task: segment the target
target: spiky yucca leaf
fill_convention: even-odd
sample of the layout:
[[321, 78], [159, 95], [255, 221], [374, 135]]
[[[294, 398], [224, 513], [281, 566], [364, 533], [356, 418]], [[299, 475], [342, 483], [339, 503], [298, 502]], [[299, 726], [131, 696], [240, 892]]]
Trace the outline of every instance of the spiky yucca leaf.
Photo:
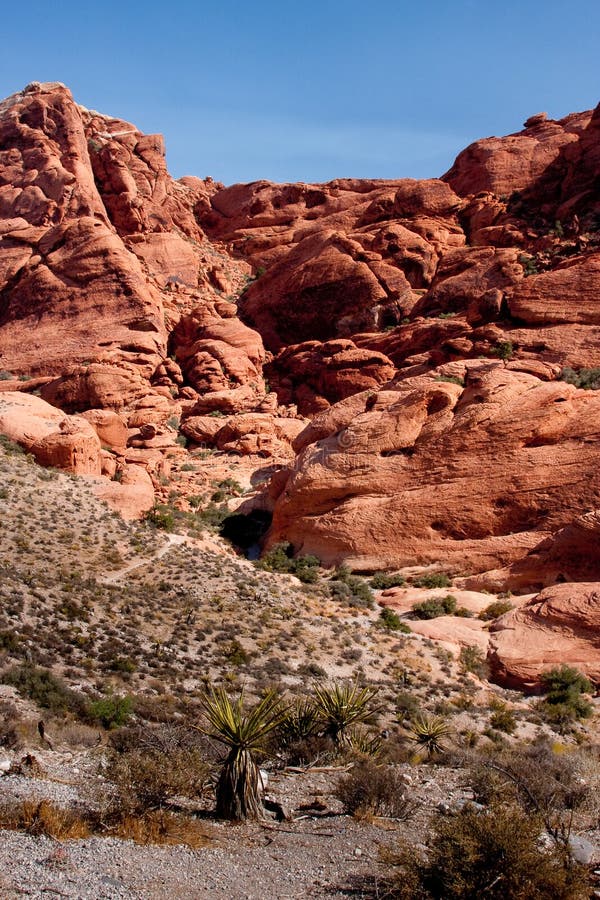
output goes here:
[[319, 717], [325, 729], [325, 733], [330, 735], [337, 744], [344, 735], [344, 732], [352, 725], [366, 721], [377, 709], [372, 702], [377, 690], [369, 686], [360, 688], [358, 684], [336, 682], [328, 686], [315, 686], [315, 705]]
[[210, 727], [201, 729], [208, 735], [234, 749], [256, 751], [262, 748], [266, 738], [281, 722], [287, 714], [277, 690], [270, 690], [245, 714], [244, 709], [244, 694], [243, 690], [235, 701], [231, 699], [223, 687], [215, 689], [211, 688], [201, 702]]
[[434, 716], [420, 715], [415, 718], [410, 725], [409, 732], [410, 739], [417, 743], [420, 749], [426, 752], [429, 757], [442, 752], [445, 748], [444, 740], [452, 733], [452, 729], [446, 720], [438, 716]]

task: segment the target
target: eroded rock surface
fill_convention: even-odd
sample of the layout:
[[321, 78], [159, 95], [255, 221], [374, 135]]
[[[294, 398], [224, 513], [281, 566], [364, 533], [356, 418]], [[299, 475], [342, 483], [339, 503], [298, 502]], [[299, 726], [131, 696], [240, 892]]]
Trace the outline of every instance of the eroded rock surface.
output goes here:
[[544, 590], [524, 606], [507, 613], [493, 624], [488, 656], [495, 680], [512, 687], [531, 690], [540, 686], [540, 673], [565, 664], [584, 672], [594, 683], [600, 683], [600, 582], [557, 584]]

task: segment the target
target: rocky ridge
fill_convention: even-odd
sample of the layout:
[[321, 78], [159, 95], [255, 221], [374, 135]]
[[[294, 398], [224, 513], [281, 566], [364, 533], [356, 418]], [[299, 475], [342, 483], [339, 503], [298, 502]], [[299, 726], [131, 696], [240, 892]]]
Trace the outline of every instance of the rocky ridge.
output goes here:
[[[597, 395], [586, 388], [585, 371], [600, 366], [600, 197], [598, 193], [600, 108], [556, 121], [533, 115], [518, 134], [482, 140], [463, 151], [442, 179], [388, 181], [343, 179], [321, 185], [256, 183], [226, 187], [207, 179], [169, 177], [161, 136], [141, 134], [133, 125], [79, 107], [63, 84], [32, 84], [0, 106], [0, 428], [46, 464], [94, 477], [97, 490], [132, 517], [169, 498], [171, 469], [185, 465], [189, 449], [245, 457], [249, 472], [270, 470], [241, 509], [260, 508], [274, 516], [266, 545], [286, 541], [332, 565], [345, 562], [362, 571], [420, 565], [443, 568], [475, 585], [530, 593], [552, 584], [600, 580], [591, 549], [597, 540], [598, 476]], [[534, 642], [546, 610], [544, 595], [523, 613], [511, 613], [510, 630]], [[548, 658], [542, 652], [534, 672], [506, 654], [499, 636], [494, 652], [515, 683], [531, 683]], [[596, 677], [597, 650], [586, 624], [575, 663]], [[567, 617], [543, 619], [569, 660]], [[192, 476], [176, 501], [183, 507], [197, 490]]]

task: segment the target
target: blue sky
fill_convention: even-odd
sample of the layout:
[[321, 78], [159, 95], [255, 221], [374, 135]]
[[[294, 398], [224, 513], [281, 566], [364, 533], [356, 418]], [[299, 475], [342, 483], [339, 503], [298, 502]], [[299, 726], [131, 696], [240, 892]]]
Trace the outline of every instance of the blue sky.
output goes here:
[[570, 10], [566, 0], [406, 0], [365, 2], [332, 0], [217, 2], [103, 0], [99, 3], [69, 0], [30, 0], [25, 4], [5, 4], [1, 14], [0, 96], [11, 94], [32, 80], [65, 82], [81, 104], [135, 123], [142, 131], [165, 133], [169, 168], [174, 175], [210, 175], [227, 183], [257, 179], [319, 181], [340, 177], [429, 177], [443, 174], [463, 146], [480, 137], [518, 130], [527, 116], [543, 110], [553, 117], [593, 107], [600, 101], [600, 2], [581, 0]]

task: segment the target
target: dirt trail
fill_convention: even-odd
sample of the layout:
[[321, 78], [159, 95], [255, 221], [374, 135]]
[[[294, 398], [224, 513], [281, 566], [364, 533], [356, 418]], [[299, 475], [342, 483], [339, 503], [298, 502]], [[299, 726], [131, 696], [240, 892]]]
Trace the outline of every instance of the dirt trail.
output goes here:
[[131, 572], [146, 565], [153, 560], [157, 560], [165, 556], [171, 550], [173, 546], [179, 546], [185, 543], [193, 543], [187, 536], [178, 534], [169, 534], [165, 535], [167, 540], [163, 546], [150, 557], [136, 560], [115, 572], [100, 579], [101, 583], [106, 584], [116, 584]]

